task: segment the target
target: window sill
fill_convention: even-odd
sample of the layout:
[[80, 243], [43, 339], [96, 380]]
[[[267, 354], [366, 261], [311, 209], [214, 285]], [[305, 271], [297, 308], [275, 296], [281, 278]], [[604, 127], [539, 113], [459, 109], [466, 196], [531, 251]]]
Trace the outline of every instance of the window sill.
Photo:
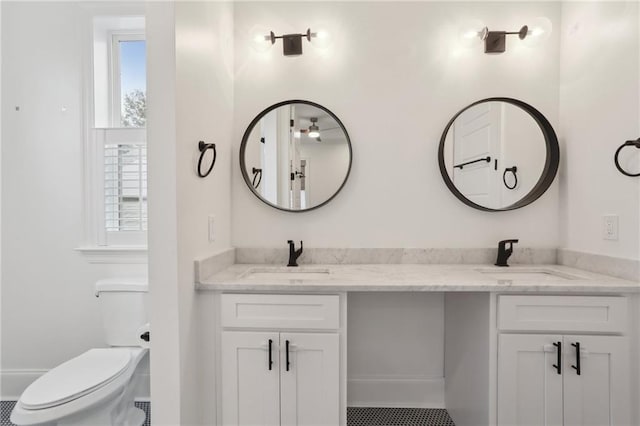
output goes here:
[[88, 262], [98, 264], [148, 264], [147, 247], [145, 246], [85, 246], [74, 249], [86, 257]]

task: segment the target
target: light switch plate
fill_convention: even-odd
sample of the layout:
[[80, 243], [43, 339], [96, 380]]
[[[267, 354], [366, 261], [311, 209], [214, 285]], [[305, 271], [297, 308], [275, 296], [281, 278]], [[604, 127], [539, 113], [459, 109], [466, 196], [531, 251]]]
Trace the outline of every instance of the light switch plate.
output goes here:
[[618, 240], [619, 226], [619, 217], [616, 215], [603, 215], [603, 238], [606, 240]]
[[208, 218], [208, 238], [209, 242], [214, 242], [215, 240], [215, 216], [213, 215], [209, 215]]

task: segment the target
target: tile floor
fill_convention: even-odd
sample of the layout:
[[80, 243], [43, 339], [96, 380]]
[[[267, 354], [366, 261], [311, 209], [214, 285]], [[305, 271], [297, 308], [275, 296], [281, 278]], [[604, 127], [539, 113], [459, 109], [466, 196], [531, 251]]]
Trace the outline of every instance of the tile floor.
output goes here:
[[348, 426], [455, 426], [452, 420], [445, 409], [402, 408], [382, 408], [348, 407], [347, 412], [347, 422]]
[[[347, 420], [348, 426], [455, 426], [445, 409], [396, 408], [379, 408], [349, 407], [347, 411]], [[16, 401], [0, 401], [0, 426], [14, 426], [9, 420], [11, 411]], [[137, 406], [145, 411], [147, 415], [144, 426], [150, 426], [150, 402], [136, 402]]]
[[[10, 415], [13, 408], [15, 404], [15, 401], [0, 401], [0, 426], [13, 426], [14, 424], [10, 422]], [[136, 402], [136, 406], [144, 410], [146, 414], [146, 418], [145, 422], [143, 426], [151, 426], [150, 402]]]

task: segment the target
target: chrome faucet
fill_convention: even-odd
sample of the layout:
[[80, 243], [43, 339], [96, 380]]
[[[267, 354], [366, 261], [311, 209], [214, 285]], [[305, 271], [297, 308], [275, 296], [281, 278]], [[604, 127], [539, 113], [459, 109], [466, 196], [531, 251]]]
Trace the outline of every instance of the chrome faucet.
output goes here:
[[303, 241], [300, 241], [300, 248], [297, 250], [295, 250], [295, 244], [293, 240], [288, 240], [289, 248], [289, 256], [288, 267], [296, 267], [298, 266], [297, 261], [298, 257], [302, 254], [303, 250]]
[[[498, 253], [496, 262], [495, 266], [507, 267], [509, 266], [507, 262], [508, 259], [511, 255], [513, 251], [513, 244], [520, 241], [517, 239], [510, 239], [508, 240], [503, 240], [499, 242]], [[508, 243], [510, 247], [506, 248], [506, 246]]]

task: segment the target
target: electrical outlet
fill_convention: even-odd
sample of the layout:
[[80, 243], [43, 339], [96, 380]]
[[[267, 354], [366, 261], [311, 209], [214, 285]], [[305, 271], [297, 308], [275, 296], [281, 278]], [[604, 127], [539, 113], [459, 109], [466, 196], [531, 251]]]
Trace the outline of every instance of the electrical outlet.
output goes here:
[[215, 240], [215, 216], [213, 215], [209, 215], [208, 218], [208, 236], [209, 242], [214, 242]]
[[616, 215], [604, 215], [603, 218], [603, 238], [606, 240], [618, 240], [619, 224], [619, 217]]

